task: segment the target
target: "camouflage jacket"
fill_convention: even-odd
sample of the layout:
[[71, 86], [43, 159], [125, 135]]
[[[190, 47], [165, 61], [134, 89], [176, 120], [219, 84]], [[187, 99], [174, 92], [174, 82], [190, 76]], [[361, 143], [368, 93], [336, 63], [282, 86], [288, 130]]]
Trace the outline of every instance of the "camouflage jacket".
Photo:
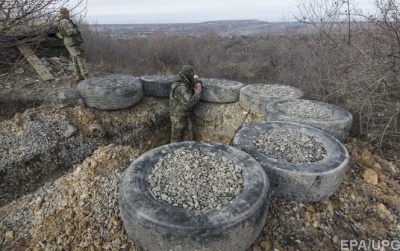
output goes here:
[[79, 30], [78, 31], [77, 25], [73, 23], [70, 19], [64, 18], [59, 20], [58, 25], [59, 31], [63, 37], [63, 41], [65, 46], [70, 46], [78, 44], [81, 44], [83, 41], [82, 37]]
[[200, 93], [195, 93], [193, 89], [193, 84], [189, 82], [189, 80], [183, 76], [180, 75], [181, 79], [177, 81], [172, 84], [169, 99], [170, 115], [175, 116], [190, 116], [192, 112], [193, 107], [200, 101], [201, 95]]

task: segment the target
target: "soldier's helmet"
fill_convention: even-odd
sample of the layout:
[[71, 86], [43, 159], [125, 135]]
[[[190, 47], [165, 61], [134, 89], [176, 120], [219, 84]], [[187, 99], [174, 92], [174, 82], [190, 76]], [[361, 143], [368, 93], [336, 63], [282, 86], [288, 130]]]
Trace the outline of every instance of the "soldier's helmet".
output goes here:
[[59, 10], [59, 13], [63, 16], [69, 13], [69, 10], [67, 8], [63, 7], [62, 6]]
[[188, 79], [193, 80], [194, 76], [194, 68], [190, 65], [184, 65], [181, 70], [181, 74], [182, 72]]

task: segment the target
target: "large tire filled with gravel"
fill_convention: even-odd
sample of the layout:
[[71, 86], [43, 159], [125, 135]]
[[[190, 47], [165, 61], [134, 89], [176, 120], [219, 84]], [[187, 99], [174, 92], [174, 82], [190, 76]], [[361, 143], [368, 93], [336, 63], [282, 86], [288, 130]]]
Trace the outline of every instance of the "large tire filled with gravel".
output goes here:
[[313, 126], [328, 132], [342, 142], [346, 139], [349, 134], [353, 119], [352, 114], [343, 108], [330, 104], [311, 100], [298, 99], [294, 100], [276, 101], [268, 104], [265, 110], [264, 117], [265, 121], [283, 121], [294, 122]]
[[246, 110], [249, 110], [254, 113], [264, 114], [264, 110], [266, 105], [272, 101], [294, 99], [300, 98], [303, 96], [303, 92], [297, 88], [289, 86], [276, 84], [265, 84], [261, 83], [259, 84], [254, 84], [248, 85], [240, 90], [239, 102], [242, 108]]
[[284, 198], [288, 200], [308, 202], [319, 201], [329, 197], [336, 192], [344, 178], [350, 157], [346, 149], [343, 144], [331, 135], [317, 128], [311, 126], [289, 122], [276, 121], [274, 122], [267, 122], [255, 123], [245, 127], [238, 131], [233, 140], [233, 146], [252, 155], [261, 164], [268, 176], [271, 184], [271, 188], [273, 196]]
[[154, 149], [144, 154], [137, 159], [126, 169], [121, 178], [119, 190], [119, 204], [122, 221], [129, 237], [144, 250], [223, 250], [242, 251], [249, 247], [260, 233], [264, 225], [267, 214], [269, 201], [269, 181], [260, 164], [248, 154], [233, 147], [219, 143], [198, 141], [185, 141], [162, 146]]
[[171, 86], [177, 79], [177, 77], [173, 76], [160, 76], [154, 75], [156, 76], [144, 76], [140, 77], [141, 83], [142, 81], [144, 95], [148, 96], [157, 97], [169, 97], [169, 96], [171, 90]]
[[244, 84], [236, 81], [221, 79], [207, 78], [203, 78], [199, 80], [201, 80], [203, 84], [202, 85], [202, 91], [201, 100], [209, 102], [220, 103], [224, 103], [237, 102], [239, 99], [240, 90], [244, 87]]
[[112, 110], [126, 108], [136, 104], [143, 98], [143, 90], [141, 81], [137, 78], [132, 76], [115, 74], [117, 75], [110, 75], [102, 77], [95, 77], [82, 81], [78, 84], [77, 88], [82, 98], [87, 106], [90, 107], [102, 110]]

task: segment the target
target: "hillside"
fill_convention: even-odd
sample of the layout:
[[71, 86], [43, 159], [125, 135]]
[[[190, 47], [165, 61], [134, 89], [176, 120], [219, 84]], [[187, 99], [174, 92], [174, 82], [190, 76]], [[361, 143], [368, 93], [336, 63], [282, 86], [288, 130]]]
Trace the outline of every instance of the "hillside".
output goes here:
[[115, 36], [126, 36], [133, 35], [148, 36], [160, 31], [176, 35], [184, 35], [197, 36], [203, 33], [207, 30], [213, 31], [222, 36], [239, 36], [243, 35], [247, 36], [256, 35], [280, 35], [290, 33], [290, 34], [297, 33], [307, 33], [308, 25], [294, 22], [290, 23], [282, 22], [271, 22], [255, 20], [228, 20], [224, 21], [213, 21], [198, 23], [159, 24], [95, 24], [90, 26], [101, 31], [110, 31]]

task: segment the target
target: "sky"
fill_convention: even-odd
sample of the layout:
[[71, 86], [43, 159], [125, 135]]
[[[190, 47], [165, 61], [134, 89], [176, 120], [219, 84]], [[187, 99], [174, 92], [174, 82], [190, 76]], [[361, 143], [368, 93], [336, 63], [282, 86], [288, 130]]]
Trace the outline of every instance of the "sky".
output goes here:
[[[87, 0], [87, 10], [86, 19], [89, 23], [108, 24], [122, 23], [127, 24], [158, 23], [195, 23], [208, 21], [225, 20], [232, 20], [255, 19], [262, 21], [274, 22], [287, 21], [294, 21], [293, 17], [297, 10], [297, 4], [298, 0], [200, 0], [196, 1], [184, 0], [105, 0]], [[363, 2], [371, 0], [357, 0]]]

